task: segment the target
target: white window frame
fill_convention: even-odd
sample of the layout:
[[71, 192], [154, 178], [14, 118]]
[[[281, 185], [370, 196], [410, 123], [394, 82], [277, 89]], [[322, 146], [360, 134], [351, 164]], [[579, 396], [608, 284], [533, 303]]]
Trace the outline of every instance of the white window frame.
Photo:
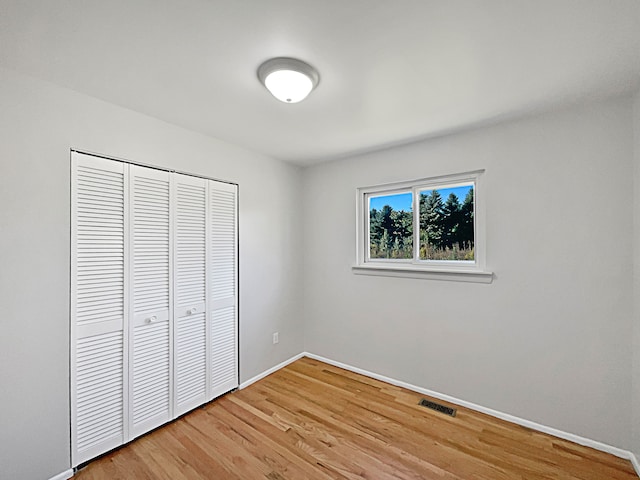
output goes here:
[[[351, 269], [357, 274], [436, 279], [485, 283], [491, 283], [493, 276], [492, 272], [486, 270], [486, 217], [483, 182], [484, 169], [456, 174], [439, 176], [381, 185], [357, 188], [356, 196], [356, 219], [357, 223], [356, 240], [357, 262]], [[469, 184], [473, 183], [474, 195], [474, 261], [423, 260], [419, 258], [420, 253], [419, 204], [421, 191], [446, 188]], [[413, 193], [412, 205], [414, 230], [413, 235], [413, 259], [380, 259], [370, 258], [370, 226], [369, 199], [375, 196], [401, 194], [402, 193]]]

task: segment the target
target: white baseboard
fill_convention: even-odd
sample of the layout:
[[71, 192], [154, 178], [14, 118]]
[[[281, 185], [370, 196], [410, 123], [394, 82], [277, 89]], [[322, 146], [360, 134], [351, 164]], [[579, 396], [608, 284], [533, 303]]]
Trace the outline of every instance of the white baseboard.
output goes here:
[[73, 469], [69, 469], [52, 477], [48, 480], [66, 480], [72, 478], [74, 474]]
[[314, 354], [306, 352], [302, 355], [334, 366], [360, 374], [397, 386], [401, 387], [436, 398], [516, 424], [563, 439], [604, 452], [612, 454], [623, 459], [630, 460], [640, 477], [640, 464], [632, 452], [597, 441], [583, 437], [505, 413], [485, 407], [441, 393], [430, 390], [346, 364], [339, 362]]
[[634, 453], [630, 452], [630, 457], [629, 459], [631, 462], [635, 470], [639, 477], [640, 477], [640, 463], [638, 460], [638, 459]]
[[255, 376], [244, 382], [239, 385], [239, 389], [243, 389], [267, 376], [281, 369], [306, 355], [302, 352], [279, 364]]

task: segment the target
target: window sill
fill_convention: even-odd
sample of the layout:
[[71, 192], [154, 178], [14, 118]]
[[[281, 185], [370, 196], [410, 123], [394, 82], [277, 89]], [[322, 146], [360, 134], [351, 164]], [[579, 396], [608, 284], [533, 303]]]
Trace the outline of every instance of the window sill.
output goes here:
[[354, 274], [363, 275], [383, 276], [413, 278], [452, 281], [490, 284], [493, 279], [493, 272], [474, 270], [434, 268], [418, 268], [406, 265], [381, 265], [366, 264], [364, 265], [355, 265], [351, 268]]

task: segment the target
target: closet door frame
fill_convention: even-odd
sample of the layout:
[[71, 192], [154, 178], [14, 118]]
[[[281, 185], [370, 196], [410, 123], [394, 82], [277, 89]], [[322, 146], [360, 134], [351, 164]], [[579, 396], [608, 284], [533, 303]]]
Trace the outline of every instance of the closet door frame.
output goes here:
[[[208, 271], [212, 255], [211, 234], [210, 189], [213, 182], [227, 186], [235, 191], [235, 270], [234, 274], [235, 304], [235, 383], [227, 392], [239, 387], [239, 247], [238, 206], [239, 186], [235, 183], [192, 174], [81, 150], [72, 149], [70, 163], [71, 192], [70, 205], [71, 214], [70, 267], [70, 402], [71, 464], [75, 467], [128, 442], [145, 432], [133, 428], [131, 388], [133, 377], [132, 345], [133, 341], [132, 281], [132, 233], [130, 196], [131, 166], [142, 167], [169, 173], [170, 257], [169, 265], [170, 277], [169, 295], [170, 349], [170, 378], [171, 384], [169, 394], [170, 422], [190, 410], [210, 401], [224, 392], [214, 393], [211, 376], [212, 355], [211, 340], [211, 275]], [[91, 162], [109, 166], [117, 170], [122, 168], [124, 206], [123, 211], [124, 251], [122, 342], [122, 436], [79, 453], [77, 442], [78, 426], [77, 369], [78, 339], [84, 337], [79, 333], [87, 327], [77, 326], [78, 274], [78, 204], [77, 200], [78, 164], [85, 157], [89, 157]], [[175, 373], [176, 369], [176, 310], [175, 275], [176, 247], [175, 242], [176, 222], [175, 203], [177, 174], [205, 180], [205, 292], [205, 394], [201, 402], [197, 404], [190, 402], [189, 408], [178, 408], [177, 401]], [[100, 327], [95, 327], [96, 332], [101, 331]]]

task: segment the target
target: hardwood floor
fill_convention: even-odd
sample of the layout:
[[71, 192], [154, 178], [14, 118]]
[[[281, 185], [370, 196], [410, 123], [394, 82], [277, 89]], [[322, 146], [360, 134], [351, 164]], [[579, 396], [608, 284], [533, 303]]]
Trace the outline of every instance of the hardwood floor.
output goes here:
[[74, 480], [153, 479], [183, 480], [218, 479], [427, 479], [450, 480], [562, 479], [571, 480], [638, 479], [629, 461], [515, 425], [460, 407], [453, 418], [417, 405], [422, 395], [310, 359], [304, 358], [243, 390], [229, 394], [91, 463], [74, 476]]

